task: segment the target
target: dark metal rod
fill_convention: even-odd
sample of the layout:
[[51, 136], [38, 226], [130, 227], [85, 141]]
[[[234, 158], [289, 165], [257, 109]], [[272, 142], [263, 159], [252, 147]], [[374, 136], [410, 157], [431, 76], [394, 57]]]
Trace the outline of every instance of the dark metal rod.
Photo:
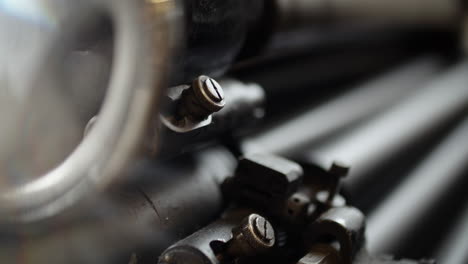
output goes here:
[[[454, 191], [458, 186], [462, 186], [467, 183], [465, 179], [468, 166], [468, 118], [458, 127], [420, 164], [405, 179], [398, 188], [391, 192], [375, 211], [370, 214], [368, 222], [367, 233], [368, 248], [373, 253], [401, 253], [404, 248], [409, 245], [414, 251], [418, 244], [411, 243], [413, 236], [421, 236], [427, 242], [433, 234], [427, 233], [419, 233], [422, 226], [428, 225], [435, 229], [437, 225], [429, 224], [436, 218], [443, 218], [447, 217], [436, 207], [445, 200], [445, 207], [454, 205], [453, 201], [446, 201], [447, 195]], [[456, 70], [466, 69], [464, 65]]]
[[468, 206], [465, 206], [464, 210], [463, 210], [461, 215], [458, 219], [455, 224], [451, 229], [445, 240], [437, 251], [436, 255], [436, 259], [440, 263], [449, 264], [453, 264], [468, 263]]
[[288, 120], [246, 139], [243, 143], [243, 152], [263, 152], [287, 155], [304, 149], [307, 145], [349, 125], [370, 116], [401, 99], [415, 89], [422, 86], [430, 80], [431, 76], [441, 70], [441, 60], [433, 57], [425, 57], [412, 62], [407, 65], [359, 86], [340, 96], [308, 110], [297, 116], [293, 116]]
[[[464, 113], [468, 105], [468, 90], [465, 86], [468, 82], [468, 63], [464, 62], [452, 68], [432, 82], [423, 89], [416, 90], [401, 102], [371, 120], [332, 139], [318, 145], [305, 155], [306, 159], [315, 160], [316, 158], [338, 160], [352, 165], [350, 173], [344, 182], [344, 187], [351, 197], [363, 197], [363, 194], [368, 194], [368, 189], [382, 181], [382, 171], [377, 173], [376, 170], [381, 168], [394, 158], [408, 155], [414, 152], [417, 146], [426, 142], [438, 132], [452, 123], [457, 118]], [[348, 109], [339, 109], [338, 114], [344, 115]], [[326, 124], [329, 118], [324, 119], [321, 123]], [[397, 85], [391, 81], [386, 85]], [[357, 105], [367, 101], [359, 101]], [[378, 98], [368, 98], [373, 100]]]

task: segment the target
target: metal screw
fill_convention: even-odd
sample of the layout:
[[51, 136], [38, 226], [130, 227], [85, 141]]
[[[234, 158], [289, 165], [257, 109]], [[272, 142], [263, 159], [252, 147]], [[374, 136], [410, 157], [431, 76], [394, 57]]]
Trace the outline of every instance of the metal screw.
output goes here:
[[350, 167], [350, 166], [345, 163], [340, 161], [334, 160], [328, 172], [332, 177], [332, 178], [328, 191], [329, 193], [325, 204], [332, 205], [335, 198], [338, 193], [339, 193], [340, 187], [341, 178], [343, 178], [348, 174]]
[[224, 97], [224, 92], [222, 88], [218, 82], [211, 78], [207, 76], [202, 75], [195, 79], [192, 84], [195, 95], [201, 104], [208, 109], [214, 112], [218, 111], [223, 108], [225, 104]]
[[227, 253], [232, 256], [238, 257], [247, 256], [252, 256], [261, 253], [270, 248], [275, 244], [275, 235], [274, 230], [270, 222], [263, 217], [257, 214], [251, 214], [242, 221], [241, 225], [233, 230], [233, 239], [228, 243]]
[[263, 241], [267, 243], [268, 243], [273, 240], [274, 240], [274, 233], [273, 228], [269, 222], [264, 218], [255, 216], [254, 218], [254, 222], [253, 229], [257, 236]]
[[180, 116], [189, 118], [195, 121], [203, 120], [213, 113], [220, 111], [225, 105], [225, 97], [224, 92], [220, 84], [215, 80], [207, 76], [202, 75], [194, 80], [191, 87], [183, 92], [180, 106], [178, 112]]
[[211, 78], [205, 78], [207, 79], [203, 82], [203, 86], [202, 87], [204, 91], [210, 98], [216, 102], [220, 102], [224, 100], [224, 92], [222, 88], [218, 82]]

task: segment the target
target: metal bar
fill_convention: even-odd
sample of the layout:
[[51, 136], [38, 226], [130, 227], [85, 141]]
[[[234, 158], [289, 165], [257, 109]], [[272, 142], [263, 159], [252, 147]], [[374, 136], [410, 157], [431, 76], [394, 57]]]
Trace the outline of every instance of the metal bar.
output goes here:
[[[305, 160], [328, 159], [338, 160], [348, 164], [352, 167], [350, 173], [344, 182], [344, 187], [352, 199], [364, 198], [368, 200], [368, 191], [385, 179], [377, 176], [382, 174], [382, 170], [377, 173], [377, 169], [381, 169], [395, 158], [408, 157], [415, 152], [417, 146], [426, 143], [460, 116], [468, 106], [468, 90], [465, 86], [468, 82], [468, 63], [464, 62], [456, 66], [431, 83], [423, 89], [416, 90], [412, 95], [382, 114], [344, 134], [318, 145], [312, 150], [305, 154]], [[348, 109], [338, 109], [337, 115], [344, 115]], [[323, 123], [332, 119], [330, 115]], [[398, 85], [389, 81], [388, 85]], [[378, 98], [371, 97], [367, 100], [373, 100]], [[362, 103], [367, 101], [359, 101], [355, 105]]]
[[436, 259], [440, 263], [449, 264], [453, 264], [468, 263], [468, 206], [465, 207], [457, 221], [438, 250], [436, 254]]
[[[447, 216], [438, 209], [442, 203], [447, 207], [456, 203], [452, 200], [446, 200], [455, 189], [467, 185], [465, 178], [468, 166], [468, 118], [458, 127], [420, 164], [416, 167], [397, 189], [390, 193], [374, 212], [370, 213], [367, 230], [368, 248], [373, 253], [394, 253], [401, 254], [406, 246], [415, 251], [419, 244], [412, 243], [414, 237], [419, 236], [427, 243], [431, 236], [430, 232], [420, 233], [422, 226], [429, 225], [432, 230], [438, 226], [429, 224], [437, 218], [446, 218]], [[458, 73], [466, 69], [466, 63], [451, 73]], [[453, 80], [454, 83], [456, 76], [451, 76]], [[413, 252], [412, 255], [419, 254]], [[467, 84], [466, 80], [463, 85]]]
[[286, 155], [303, 150], [307, 145], [360, 120], [364, 119], [408, 95], [409, 91], [422, 86], [429, 81], [432, 75], [440, 71], [442, 62], [437, 58], [431, 57], [424, 57], [409, 64], [357, 87], [346, 93], [319, 106], [308, 110], [298, 116], [291, 116], [289, 120], [251, 137], [246, 139], [243, 143], [243, 152], [265, 152]]

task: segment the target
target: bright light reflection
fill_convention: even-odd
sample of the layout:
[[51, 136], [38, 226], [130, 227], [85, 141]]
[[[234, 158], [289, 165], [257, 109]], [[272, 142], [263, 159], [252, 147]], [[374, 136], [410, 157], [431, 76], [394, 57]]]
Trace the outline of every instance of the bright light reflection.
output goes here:
[[57, 26], [57, 20], [52, 11], [47, 1], [31, 0], [0, 0], [0, 11], [20, 19], [35, 23], [42, 26], [53, 27]]

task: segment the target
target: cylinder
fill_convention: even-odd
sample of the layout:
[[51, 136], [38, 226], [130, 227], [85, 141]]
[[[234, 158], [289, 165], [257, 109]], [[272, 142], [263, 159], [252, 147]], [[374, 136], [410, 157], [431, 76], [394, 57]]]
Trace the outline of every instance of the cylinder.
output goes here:
[[[265, 91], [262, 87], [254, 83], [244, 83], [234, 79], [225, 78], [220, 80], [226, 103], [225, 107], [218, 112], [212, 114], [211, 123], [203, 127], [182, 133], [174, 131], [165, 127], [155, 130], [154, 134], [149, 136], [147, 145], [149, 153], [157, 153], [157, 156], [166, 158], [186, 152], [191, 151], [202, 146], [207, 146], [213, 143], [218, 142], [225, 137], [238, 137], [244, 135], [250, 131], [261, 122], [264, 115]], [[152, 142], [161, 141], [160, 149], [155, 152]], [[159, 122], [155, 119], [156, 126], [159, 127]]]
[[[367, 237], [368, 247], [371, 252], [375, 254], [386, 253], [399, 255], [411, 252], [409, 257], [424, 257], [416, 255], [421, 245], [414, 240], [418, 240], [421, 244], [429, 243], [437, 231], [432, 229], [439, 229], [436, 218], [442, 219], [448, 217], [441, 208], [455, 210], [457, 203], [460, 203], [459, 197], [454, 197], [450, 194], [466, 187], [468, 182], [465, 178], [468, 166], [468, 120], [465, 120], [444, 140], [411, 172], [395, 190], [391, 191], [381, 204], [368, 217]], [[420, 230], [427, 230], [425, 233]]]
[[453, 226], [451, 227], [449, 232], [446, 237], [437, 251], [435, 258], [440, 263], [449, 264], [468, 263], [468, 206], [465, 205], [465, 208], [462, 210], [460, 215]]
[[243, 143], [243, 152], [260, 152], [273, 153], [287, 156], [299, 153], [315, 142], [352, 124], [383, 110], [409, 94], [414, 90], [418, 91], [423, 86], [430, 80], [432, 76], [441, 70], [442, 62], [438, 58], [429, 56], [415, 60], [400, 68], [384, 74], [370, 81], [360, 85], [337, 97], [305, 111], [298, 115], [291, 116], [289, 120], [276, 125], [247, 138]]
[[417, 153], [418, 147], [425, 145], [439, 135], [464, 114], [468, 104], [468, 90], [465, 85], [468, 81], [468, 63], [464, 62], [455, 66], [428, 84], [422, 89], [418, 89], [406, 98], [383, 113], [373, 118], [369, 121], [317, 145], [305, 155], [306, 159], [313, 160], [317, 158], [339, 160], [351, 165], [350, 173], [344, 181], [344, 187], [351, 199], [359, 206], [377, 199], [369, 199], [369, 193], [376, 187], [386, 187], [387, 183], [378, 185], [384, 180], [397, 180], [398, 174], [393, 174], [383, 178], [386, 166], [398, 164], [397, 168], [402, 166], [407, 158]]

